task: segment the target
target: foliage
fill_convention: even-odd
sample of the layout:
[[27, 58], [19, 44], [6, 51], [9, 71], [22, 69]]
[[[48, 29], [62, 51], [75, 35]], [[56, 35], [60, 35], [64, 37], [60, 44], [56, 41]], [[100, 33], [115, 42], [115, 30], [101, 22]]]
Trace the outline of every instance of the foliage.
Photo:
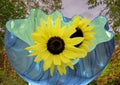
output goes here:
[[62, 8], [62, 3], [61, 5], [62, 1], [60, 0], [25, 0], [26, 8], [29, 12], [29, 9], [34, 8], [38, 8], [42, 10], [46, 13], [50, 13], [54, 11], [58, 10]]
[[[0, 52], [3, 48], [3, 39], [4, 38], [0, 37]], [[2, 35], [3, 35], [3, 34], [2, 33]]]
[[118, 34], [118, 30], [120, 30], [120, 0], [88, 0], [88, 4], [90, 9], [94, 8], [100, 5], [105, 5], [106, 7], [102, 10], [101, 11], [100, 15], [102, 15], [102, 13], [106, 12], [105, 15], [109, 17], [109, 23], [112, 24], [112, 27], [114, 31], [116, 34], [117, 35]]
[[9, 74], [5, 72], [0, 68], [0, 85], [9, 85], [7, 84], [12, 85], [27, 85], [27, 83], [23, 80], [21, 79], [23, 78], [17, 77], [19, 76], [14, 73], [16, 72], [11, 71], [9, 71], [13, 73], [9, 73]]
[[12, 2], [8, 0], [0, 0], [0, 26], [1, 28], [5, 28], [5, 25], [6, 21], [10, 20], [11, 19], [17, 18], [21, 18], [25, 17], [26, 12], [24, 3], [22, 2], [24, 1]]
[[62, 0], [50, 0], [52, 1], [48, 0], [41, 0], [41, 1], [43, 4], [44, 5], [40, 7], [41, 9], [47, 13], [50, 13], [54, 11], [62, 9]]

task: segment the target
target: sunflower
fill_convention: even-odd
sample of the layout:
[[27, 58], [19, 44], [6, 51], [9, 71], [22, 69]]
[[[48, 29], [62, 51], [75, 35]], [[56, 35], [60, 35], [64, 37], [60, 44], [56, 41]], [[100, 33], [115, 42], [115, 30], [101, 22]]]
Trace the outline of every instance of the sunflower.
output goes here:
[[81, 57], [85, 56], [83, 49], [80, 49], [77, 47], [74, 46], [82, 42], [84, 39], [83, 37], [79, 37], [71, 38], [69, 37], [77, 30], [73, 29], [71, 29], [75, 27], [75, 25], [69, 25], [68, 27], [64, 26], [63, 26], [60, 24], [64, 21], [59, 17], [57, 17], [55, 21], [54, 19], [55, 22], [52, 22], [52, 18], [49, 14], [47, 17], [47, 20], [45, 21], [42, 19], [40, 19], [40, 26], [37, 27], [36, 31], [31, 34], [31, 36], [34, 42], [34, 45], [27, 47], [26, 50], [27, 50], [32, 53], [29, 54], [29, 56], [35, 56], [34, 62], [39, 62], [44, 61], [43, 64], [43, 70], [45, 71], [49, 69], [50, 69], [50, 74], [53, 75], [54, 71], [55, 67], [56, 68], [60, 75], [66, 74], [66, 66], [71, 67], [69, 68], [74, 69], [72, 62], [72, 60], [74, 60], [78, 58], [80, 55]]
[[93, 33], [94, 26], [91, 26], [90, 24], [90, 20], [89, 20], [85, 18], [81, 18], [80, 16], [76, 16], [73, 18], [72, 25], [73, 23], [75, 27], [73, 28], [76, 29], [76, 32], [71, 35], [70, 38], [80, 37], [84, 37], [84, 40], [78, 44], [76, 45], [75, 46], [75, 47], [79, 47], [80, 49], [84, 49], [85, 52], [90, 52], [89, 47], [89, 46], [93, 46], [95, 45], [91, 42], [94, 40], [95, 40], [94, 34], [96, 33], [94, 31]]

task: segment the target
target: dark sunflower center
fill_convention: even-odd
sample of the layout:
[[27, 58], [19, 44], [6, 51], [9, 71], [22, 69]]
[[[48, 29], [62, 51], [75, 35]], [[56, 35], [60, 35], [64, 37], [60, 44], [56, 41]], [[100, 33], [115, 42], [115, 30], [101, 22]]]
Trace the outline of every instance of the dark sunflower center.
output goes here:
[[52, 53], [53, 54], [57, 54], [61, 53], [64, 49], [64, 45], [65, 45], [64, 41], [59, 37], [53, 37], [49, 39], [47, 45], [47, 47], [48, 51]]
[[79, 37], [83, 37], [83, 33], [80, 28], [77, 27], [76, 30], [76, 32], [70, 36], [70, 38]]
[[[83, 37], [83, 33], [81, 29], [78, 27], [76, 28], [76, 32], [70, 36], [70, 38], [79, 37]], [[78, 44], [74, 46], [77, 47], [81, 45], [83, 43], [80, 43]]]

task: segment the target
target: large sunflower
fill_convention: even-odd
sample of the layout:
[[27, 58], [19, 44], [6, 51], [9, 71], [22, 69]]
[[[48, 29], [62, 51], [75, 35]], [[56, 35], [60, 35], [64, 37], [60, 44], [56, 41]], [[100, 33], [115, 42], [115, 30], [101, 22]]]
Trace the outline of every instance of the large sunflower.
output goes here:
[[94, 34], [96, 33], [94, 31], [93, 33], [94, 26], [91, 26], [90, 24], [90, 20], [89, 20], [85, 18], [81, 18], [80, 16], [76, 16], [73, 18], [72, 25], [73, 23], [75, 27], [72, 29], [76, 29], [76, 32], [74, 33], [70, 36], [71, 38], [80, 37], [84, 37], [84, 40], [80, 43], [74, 46], [76, 47], [80, 47], [78, 48], [84, 49], [85, 52], [89, 52], [90, 50], [89, 51], [89, 46], [93, 46], [95, 45], [91, 42], [94, 40], [95, 40]]
[[47, 20], [45, 21], [42, 19], [40, 19], [40, 25], [35, 32], [31, 34], [32, 36], [33, 42], [34, 40], [34, 45], [31, 46], [26, 48], [27, 51], [28, 49], [31, 53], [30, 52], [29, 56], [36, 56], [34, 62], [37, 62], [44, 61], [43, 66], [43, 70], [45, 71], [49, 69], [50, 69], [50, 73], [52, 76], [54, 72], [54, 68], [58, 68], [57, 69], [60, 74], [61, 75], [66, 74], [66, 66], [68, 66], [72, 69], [74, 69], [72, 62], [72, 60], [74, 60], [81, 56], [82, 57], [86, 56], [83, 50], [84, 49], [80, 49], [77, 47], [74, 46], [82, 42], [84, 39], [83, 37], [79, 37], [71, 38], [69, 37], [77, 30], [73, 29], [71, 29], [75, 27], [75, 25], [71, 25], [66, 28], [66, 27], [61, 25], [62, 20], [61, 19], [60, 17], [57, 17], [55, 21], [56, 22], [52, 22], [52, 20], [51, 16], [47, 16]]

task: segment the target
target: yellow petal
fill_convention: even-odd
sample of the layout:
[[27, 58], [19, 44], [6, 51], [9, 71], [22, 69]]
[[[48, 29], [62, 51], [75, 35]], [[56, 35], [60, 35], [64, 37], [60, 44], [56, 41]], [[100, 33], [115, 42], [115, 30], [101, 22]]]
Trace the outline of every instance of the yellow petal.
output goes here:
[[85, 40], [90, 40], [88, 41], [95, 40], [95, 37], [92, 35], [88, 35], [90, 36], [84, 36], [85, 38]]
[[47, 50], [43, 50], [41, 51], [40, 51], [34, 61], [36, 62], [40, 62], [42, 60], [46, 60], [48, 58], [49, 54], [48, 54]]
[[46, 27], [46, 25], [43, 19], [40, 19], [40, 23], [41, 27], [45, 29]]
[[59, 56], [52, 56], [54, 59], [54, 64], [57, 65], [61, 65], [61, 60]]
[[50, 72], [51, 76], [53, 76], [54, 70], [54, 64], [52, 64], [50, 68]]
[[62, 77], [63, 74], [63, 68], [62, 70], [61, 66], [57, 66], [58, 71]]
[[86, 57], [87, 53], [88, 52], [84, 49], [80, 49], [79, 56], [76, 57], [81, 58], [82, 58]]
[[76, 32], [76, 31], [75, 27], [71, 25], [72, 26], [67, 27], [69, 28], [65, 30], [64, 35], [64, 36], [69, 38], [72, 34]]
[[53, 60], [54, 59], [50, 56], [47, 56], [49, 57], [45, 60], [44, 61], [43, 67], [44, 71], [48, 70], [48, 68], [50, 68], [52, 64]]
[[55, 28], [61, 28], [61, 22], [60, 17], [57, 17], [56, 22]]
[[64, 56], [65, 54], [61, 56], [60, 55], [60, 60], [61, 58], [62, 62], [67, 63], [72, 61], [68, 60], [70, 59]]
[[64, 56], [67, 58], [72, 59], [76, 59], [76, 56], [79, 55], [75, 52], [68, 50], [64, 50]]
[[64, 64], [62, 64], [61, 67], [63, 70], [63, 74], [66, 74], [66, 65]]
[[[87, 52], [87, 51], [84, 50], [86, 49], [82, 49], [72, 46], [67, 47], [70, 49], [65, 49], [75, 53], [74, 56], [76, 58], [82, 58], [86, 56]], [[67, 56], [68, 58], [68, 54], [66, 54]], [[69, 52], [69, 54], [70, 54], [70, 53]], [[71, 55], [72, 55], [72, 54], [71, 53]]]
[[66, 45], [65, 49], [66, 47], [66, 51], [67, 50], [75, 52], [79, 52], [80, 50], [80, 49], [74, 46], [68, 45]]
[[28, 47], [26, 47], [25, 50], [32, 50], [36, 49], [36, 45]]
[[88, 26], [90, 22], [91, 21], [85, 18], [84, 18], [81, 20], [82, 24], [83, 29], [84, 28]]
[[66, 68], [65, 64], [61, 64], [63, 65], [58, 65], [57, 67], [58, 71], [60, 74], [61, 75], [66, 74]]
[[85, 32], [84, 34], [85, 36], [89, 36], [94, 34], [96, 33], [91, 31], [89, 32]]
[[76, 26], [77, 26], [79, 21], [80, 21], [80, 16], [75, 16], [75, 18], [74, 18], [72, 23]]
[[93, 30], [94, 28], [94, 26], [89, 26], [86, 28], [81, 30], [84, 32], [88, 32]]
[[36, 56], [38, 53], [38, 51], [33, 51], [32, 53], [27, 56]]
[[87, 45], [83, 43], [83, 45], [82, 43], [79, 47], [86, 50], [88, 53], [89, 51], [88, 45]]
[[66, 26], [64, 26], [58, 31], [61, 31], [57, 34], [60, 34], [58, 35], [64, 39], [64, 33], [66, 29]]
[[89, 40], [85, 40], [83, 43], [90, 46], [94, 46], [94, 44]]
[[48, 22], [47, 25], [49, 29], [52, 28], [52, 21], [51, 16], [48, 16], [47, 18]]
[[[32, 36], [33, 40], [38, 42], [45, 41], [46, 41], [48, 36], [41, 32], [40, 31], [38, 35], [38, 33], [33, 33]], [[41, 35], [40, 36], [40, 34], [41, 34]]]
[[66, 44], [69, 44], [76, 45], [82, 42], [84, 39], [83, 37], [76, 37], [74, 38], [69, 38], [66, 40]]
[[36, 56], [36, 59], [35, 57], [34, 62], [39, 62], [43, 60], [43, 56]]
[[74, 68], [71, 62], [66, 64], [69, 66], [73, 71]]

